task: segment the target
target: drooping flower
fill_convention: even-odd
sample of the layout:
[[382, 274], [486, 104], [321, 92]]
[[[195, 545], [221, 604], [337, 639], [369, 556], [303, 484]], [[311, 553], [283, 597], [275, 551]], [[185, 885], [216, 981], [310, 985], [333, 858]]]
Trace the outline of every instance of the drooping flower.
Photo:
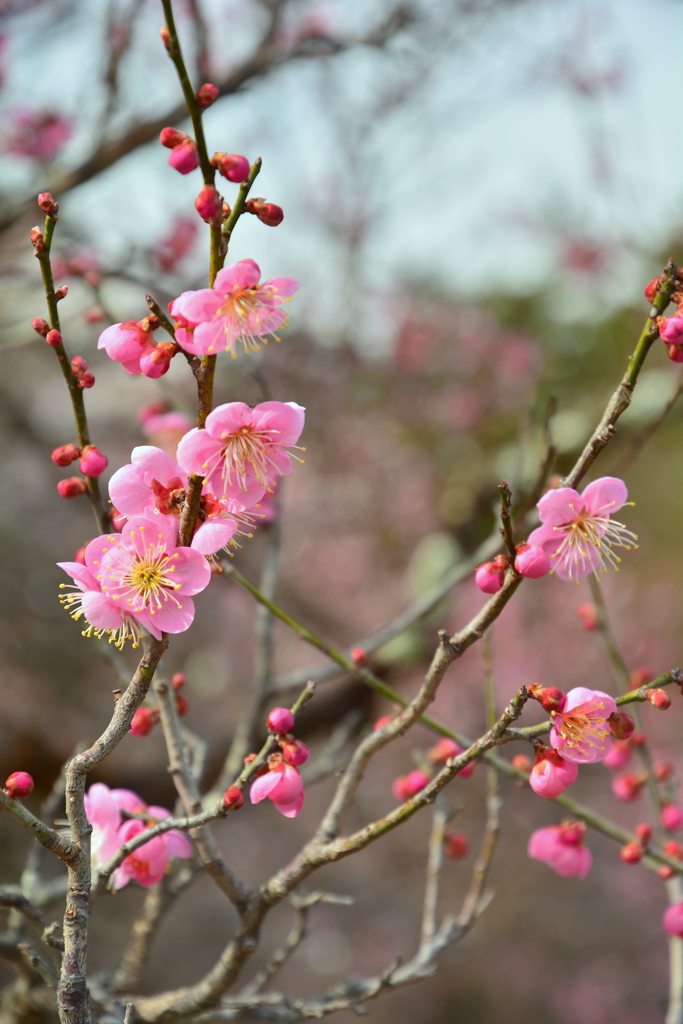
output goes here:
[[127, 373], [131, 375], [141, 374], [154, 379], [161, 377], [168, 371], [171, 360], [177, 351], [177, 346], [169, 341], [156, 343], [154, 339], [155, 322], [148, 317], [138, 322], [130, 321], [112, 325], [104, 330], [98, 339], [98, 349], [105, 349], [111, 359], [122, 364]]
[[592, 763], [602, 760], [611, 751], [611, 732], [608, 720], [610, 715], [617, 710], [615, 700], [606, 693], [584, 687], [576, 687], [568, 692], [566, 702], [562, 711], [550, 712], [553, 723], [550, 733], [550, 744], [567, 760], [579, 763]]
[[559, 488], [548, 491], [538, 503], [539, 516], [543, 525], [532, 532], [528, 539], [529, 544], [544, 547], [551, 559], [554, 571], [561, 579], [578, 581], [592, 572], [597, 576], [610, 566], [617, 570], [620, 560], [613, 548], [631, 549], [637, 546], [637, 537], [622, 524], [611, 519], [611, 515], [626, 504], [628, 493], [625, 484], [617, 478], [603, 477], [589, 484], [581, 494], [572, 488]]
[[178, 447], [177, 457], [180, 465], [188, 472], [203, 476], [212, 493], [222, 500], [230, 498], [240, 502], [245, 509], [255, 505], [274, 484], [279, 476], [288, 475], [292, 472], [292, 455], [285, 449], [296, 444], [304, 425], [304, 408], [292, 402], [286, 403], [268, 401], [251, 408], [242, 402], [227, 403], [216, 408], [207, 418], [205, 428], [195, 428], [182, 438]]
[[578, 776], [578, 765], [574, 762], [566, 760], [554, 750], [545, 750], [538, 758], [530, 771], [529, 782], [531, 787], [536, 794], [545, 798], [554, 798], [575, 782]]
[[[145, 515], [172, 516], [177, 526], [186, 498], [188, 476], [184, 469], [173, 462], [165, 452], [152, 446], [140, 446], [133, 449], [131, 463], [118, 470], [109, 481], [110, 498], [119, 512], [126, 516]], [[227, 545], [245, 522], [252, 523], [228, 502], [217, 501], [205, 485], [200, 501], [197, 520], [191, 547], [205, 555], [215, 554]]]
[[565, 825], [552, 826], [534, 831], [530, 837], [528, 845], [528, 856], [546, 864], [563, 877], [577, 876], [580, 880], [585, 878], [592, 865], [592, 856], [590, 850], [582, 844], [586, 826], [576, 822]]
[[250, 798], [252, 803], [258, 803], [267, 797], [273, 802], [277, 810], [284, 816], [292, 818], [297, 816], [303, 807], [304, 799], [304, 793], [302, 779], [297, 769], [281, 761], [276, 761], [271, 766], [269, 771], [255, 780], [251, 787]]
[[211, 354], [226, 350], [234, 357], [238, 340], [245, 351], [255, 351], [272, 336], [279, 340], [273, 333], [287, 324], [287, 318], [280, 306], [298, 290], [298, 281], [287, 278], [275, 278], [260, 284], [260, 267], [252, 260], [246, 259], [220, 270], [217, 274], [213, 288], [184, 292], [170, 304], [170, 311], [177, 324], [176, 339], [185, 350], [197, 355]]
[[198, 551], [183, 547], [176, 547], [177, 525], [167, 517], [160, 516], [155, 520], [137, 516], [126, 523], [121, 534], [100, 536], [86, 545], [85, 566], [75, 562], [58, 563], [75, 581], [77, 592], [60, 597], [74, 619], [84, 616], [90, 627], [83, 634], [101, 636], [107, 633], [118, 647], [131, 637], [135, 647], [139, 641], [139, 625], [143, 626], [158, 640], [162, 632], [179, 633], [189, 628], [195, 616], [192, 596], [203, 590], [210, 580], [211, 570], [206, 560]]

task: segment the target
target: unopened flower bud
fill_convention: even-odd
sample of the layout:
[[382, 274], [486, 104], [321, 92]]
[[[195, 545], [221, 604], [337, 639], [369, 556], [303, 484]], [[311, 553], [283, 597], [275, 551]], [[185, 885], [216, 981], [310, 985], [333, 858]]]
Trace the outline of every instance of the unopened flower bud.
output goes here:
[[199, 155], [196, 143], [187, 137], [184, 141], [172, 148], [168, 160], [168, 164], [182, 174], [185, 175], [193, 171], [199, 166]]
[[23, 799], [31, 793], [34, 787], [34, 783], [30, 774], [22, 771], [18, 771], [11, 774], [6, 780], [5, 787], [8, 794], [15, 799]]
[[642, 666], [638, 666], [631, 674], [629, 678], [629, 687], [635, 689], [647, 684], [654, 679], [654, 674], [649, 668]]
[[683, 345], [683, 317], [676, 316], [670, 317], [662, 317], [658, 319], [657, 325], [661, 339], [668, 345]]
[[185, 685], [187, 681], [187, 677], [185, 673], [179, 672], [173, 675], [171, 679], [171, 684], [174, 690], [179, 690]]
[[660, 710], [667, 710], [671, 705], [671, 698], [664, 690], [658, 689], [649, 689], [645, 695], [647, 700], [655, 707]]
[[50, 345], [55, 348], [59, 347], [62, 343], [62, 336], [60, 332], [52, 328], [45, 336], [45, 341]]
[[54, 200], [51, 194], [47, 192], [38, 194], [37, 201], [39, 206], [43, 212], [50, 216], [56, 214], [58, 210], [58, 205]]
[[85, 479], [75, 476], [58, 482], [57, 489], [61, 497], [70, 499], [86, 493], [88, 488]]
[[646, 742], [646, 738], [644, 732], [633, 732], [630, 738], [632, 745], [637, 746], [643, 746]]
[[269, 714], [267, 720], [267, 726], [270, 731], [282, 734], [290, 732], [294, 725], [295, 719], [291, 712], [285, 708], [275, 708]]
[[80, 449], [75, 444], [67, 444], [55, 448], [51, 454], [52, 461], [57, 465], [63, 467], [69, 465], [77, 459], [81, 453]]
[[84, 476], [95, 477], [99, 477], [108, 464], [108, 459], [96, 446], [90, 445], [86, 445], [83, 450], [80, 462], [80, 469]]
[[607, 755], [601, 762], [604, 766], [613, 771], [619, 771], [627, 767], [630, 762], [632, 755], [632, 749], [629, 741], [616, 739], [612, 743], [611, 749]]
[[160, 30], [160, 36], [164, 45], [167, 50], [171, 50], [171, 40], [170, 33], [168, 28], [165, 24]]
[[431, 748], [426, 753], [427, 760], [431, 763], [436, 764], [444, 764], [448, 759], [456, 756], [461, 753], [463, 748], [455, 741], [447, 737], [443, 737]]
[[157, 708], [142, 706], [136, 710], [133, 716], [129, 732], [136, 736], [142, 737], [149, 734], [160, 719], [160, 715]]
[[505, 572], [509, 565], [509, 559], [504, 556], [498, 556], [494, 561], [486, 563], [478, 567], [475, 572], [475, 581], [480, 590], [488, 594], [493, 594], [498, 592], [501, 588], [503, 584]]
[[566, 821], [560, 826], [561, 830], [561, 840], [565, 845], [574, 846], [578, 846], [582, 845], [587, 826], [583, 822], [577, 821]]
[[398, 777], [394, 782], [392, 786], [392, 793], [394, 798], [402, 802], [409, 799], [421, 791], [430, 782], [430, 777], [420, 770], [411, 771], [406, 777]]
[[78, 387], [82, 389], [88, 389], [93, 387], [95, 383], [95, 376], [90, 372], [84, 372], [78, 380]]
[[57, 288], [55, 292], [55, 297], [57, 301], [59, 301], [66, 297], [67, 293], [68, 295], [69, 286], [65, 284]]
[[253, 199], [246, 202], [246, 209], [253, 214], [263, 223], [269, 226], [277, 226], [284, 220], [284, 213], [281, 207], [275, 204]]
[[45, 251], [44, 236], [42, 230], [37, 225], [31, 229], [30, 238], [32, 244], [37, 252], [41, 252]]
[[665, 762], [656, 762], [653, 766], [653, 774], [657, 782], [663, 783], [671, 779], [674, 773], [674, 767], [671, 763]]
[[82, 356], [78, 355], [71, 358], [71, 367], [74, 374], [77, 376], [88, 370], [88, 363]]
[[236, 810], [241, 808], [244, 803], [244, 798], [240, 789], [235, 786], [230, 786], [224, 794], [222, 802], [225, 808], [229, 810]]
[[244, 156], [236, 154], [227, 154], [223, 152], [215, 152], [211, 159], [211, 163], [219, 172], [224, 177], [234, 183], [242, 183], [247, 179], [250, 169], [249, 161]]
[[207, 223], [215, 219], [222, 212], [222, 200], [220, 194], [213, 186], [205, 185], [196, 198], [194, 204], [199, 216]]
[[677, 363], [683, 363], [683, 346], [672, 344], [667, 347], [667, 354], [669, 359]]
[[577, 613], [584, 629], [591, 631], [597, 629], [599, 624], [599, 620], [598, 609], [594, 604], [581, 604], [577, 609]]
[[443, 848], [445, 855], [452, 859], [461, 859], [468, 855], [469, 850], [469, 846], [467, 838], [464, 834], [460, 833], [445, 832], [443, 839]]
[[665, 274], [661, 274], [650, 281], [644, 290], [644, 294], [647, 300], [652, 304], [656, 298], [660, 285], [665, 281]]
[[628, 803], [638, 798], [642, 787], [642, 782], [640, 778], [633, 773], [625, 773], [615, 777], [612, 781], [611, 789], [614, 795], [618, 799]]
[[309, 749], [307, 745], [299, 740], [294, 739], [285, 743], [281, 748], [284, 761], [292, 766], [296, 767], [303, 764], [308, 760], [309, 754]]
[[623, 740], [631, 736], [635, 727], [635, 723], [631, 716], [624, 712], [616, 711], [611, 713], [607, 720], [609, 726], [612, 734], [617, 740]]
[[551, 560], [544, 548], [534, 545], [525, 544], [517, 546], [517, 556], [515, 560], [515, 569], [523, 576], [534, 579], [543, 577], [549, 573], [552, 566]]
[[50, 325], [42, 318], [35, 318], [31, 321], [31, 325], [34, 331], [45, 338], [50, 331]]
[[670, 831], [678, 831], [683, 825], [683, 811], [674, 804], [668, 804], [662, 807], [660, 818], [663, 827]]
[[652, 828], [646, 823], [642, 823], [637, 825], [634, 831], [643, 846], [646, 846], [650, 841], [652, 837]]
[[219, 95], [219, 90], [217, 86], [211, 83], [204, 83], [197, 92], [196, 96], [199, 107], [205, 109], [215, 102]]
[[629, 842], [620, 849], [620, 856], [623, 862], [630, 864], [637, 864], [641, 861], [643, 851], [639, 844], [633, 842]]
[[676, 840], [669, 840], [664, 844], [663, 851], [669, 856], [674, 859], [683, 860], [683, 848]]
[[567, 698], [565, 693], [560, 689], [556, 687], [542, 688], [536, 692], [535, 696], [542, 706], [548, 713], [555, 712], [560, 712], [564, 709]]
[[187, 134], [173, 127], [164, 127], [161, 132], [159, 138], [160, 144], [166, 148], [172, 149], [180, 145], [188, 139]]
[[374, 722], [373, 727], [373, 731], [377, 731], [382, 728], [386, 725], [390, 724], [394, 719], [394, 715], [390, 714], [386, 714], [381, 716]]
[[512, 765], [517, 771], [524, 772], [530, 772], [532, 765], [532, 761], [526, 754], [516, 754], [512, 759]]
[[674, 872], [672, 868], [668, 865], [662, 865], [657, 872], [659, 877], [663, 880], [669, 880], [673, 876]]
[[74, 559], [73, 560], [79, 564], [86, 565], [85, 552], [87, 545], [88, 544], [84, 544], [74, 555]]
[[189, 705], [186, 697], [181, 692], [175, 692], [175, 700], [176, 712], [179, 717], [182, 717], [186, 715], [189, 709]]
[[363, 668], [368, 666], [368, 656], [364, 649], [360, 647], [356, 647], [351, 650], [350, 655], [351, 660], [356, 668]]

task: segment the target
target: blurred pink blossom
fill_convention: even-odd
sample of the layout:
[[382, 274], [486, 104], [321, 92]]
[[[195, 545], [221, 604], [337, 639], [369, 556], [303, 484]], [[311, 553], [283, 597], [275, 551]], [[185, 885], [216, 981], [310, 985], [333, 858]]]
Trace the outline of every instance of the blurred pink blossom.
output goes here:
[[71, 122], [57, 114], [47, 110], [42, 111], [23, 109], [18, 109], [10, 114], [11, 126], [5, 138], [5, 148], [7, 152], [33, 160], [40, 163], [47, 163], [53, 160], [73, 134], [73, 126]]
[[574, 822], [571, 826], [551, 826], [534, 831], [530, 837], [527, 850], [529, 857], [545, 863], [563, 877], [577, 876], [580, 880], [585, 878], [592, 865], [592, 856], [590, 850], [583, 845], [583, 836], [586, 828]]
[[199, 226], [196, 219], [179, 216], [174, 222], [169, 233], [160, 239], [150, 250], [150, 255], [154, 263], [165, 273], [172, 273], [178, 268], [178, 264], [188, 255], [197, 237]]

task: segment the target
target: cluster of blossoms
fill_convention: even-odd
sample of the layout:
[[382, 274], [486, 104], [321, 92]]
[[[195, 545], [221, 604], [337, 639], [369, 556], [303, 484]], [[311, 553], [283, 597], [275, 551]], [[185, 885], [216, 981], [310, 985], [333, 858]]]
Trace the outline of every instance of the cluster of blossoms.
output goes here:
[[[309, 754], [307, 745], [293, 736], [291, 732], [295, 722], [293, 714], [286, 708], [275, 708], [268, 716], [267, 723], [269, 731], [276, 736], [281, 752], [270, 755], [267, 767], [263, 767], [251, 787], [250, 794], [251, 803], [257, 804], [266, 798], [272, 801], [276, 808], [284, 817], [295, 818], [301, 811], [304, 801], [303, 783], [298, 768], [307, 761]], [[244, 762], [248, 764], [255, 759], [255, 755], [248, 755]], [[230, 789], [224, 800], [229, 807]]]
[[[170, 811], [162, 807], [146, 804], [135, 792], [125, 789], [111, 789], [102, 783], [93, 783], [85, 796], [85, 808], [88, 819], [92, 826], [91, 851], [93, 866], [99, 868], [117, 853], [123, 844], [134, 838], [146, 829], [172, 816]], [[112, 875], [111, 884], [116, 891], [133, 879], [144, 887], [150, 887], [160, 882], [168, 868], [171, 858], [187, 859], [192, 856], [192, 847], [187, 837], [177, 830], [169, 830], [161, 835], [154, 837], [127, 856]]]
[[[518, 547], [514, 568], [522, 576], [538, 578], [552, 572], [562, 580], [577, 582], [592, 572], [597, 577], [611, 567], [618, 571], [621, 558], [614, 552], [615, 547], [630, 550], [636, 547], [638, 538], [622, 524], [612, 519], [612, 515], [627, 503], [628, 493], [625, 484], [619, 478], [603, 477], [589, 484], [580, 495], [574, 488], [560, 487], [548, 491], [537, 504], [541, 526], [531, 533], [527, 543]], [[475, 580], [480, 590], [492, 594], [501, 589], [509, 563], [507, 556], [498, 556], [493, 562], [485, 563], [476, 570]]]

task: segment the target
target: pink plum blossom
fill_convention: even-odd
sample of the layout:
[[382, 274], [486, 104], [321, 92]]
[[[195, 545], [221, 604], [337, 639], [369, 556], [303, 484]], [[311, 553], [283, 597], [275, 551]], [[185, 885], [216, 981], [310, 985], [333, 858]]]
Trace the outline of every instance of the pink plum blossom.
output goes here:
[[488, 594], [495, 594], [502, 588], [504, 580], [505, 572], [509, 566], [509, 559], [505, 556], [498, 556], [492, 561], [481, 565], [475, 571], [475, 582], [479, 589]]
[[543, 577], [550, 572], [552, 565], [550, 557], [543, 547], [526, 544], [518, 547], [515, 562], [515, 569], [523, 576], [534, 579]]
[[612, 742], [612, 748], [607, 756], [602, 760], [603, 765], [613, 771], [620, 771], [628, 766], [632, 757], [632, 748], [630, 743], [625, 740], [617, 740]]
[[669, 831], [678, 831], [683, 825], [683, 812], [679, 807], [674, 804], [667, 804], [662, 807], [660, 818], [662, 825]]
[[199, 165], [199, 156], [196, 143], [191, 138], [186, 138], [172, 148], [168, 158], [168, 164], [179, 172], [180, 174], [185, 175], [196, 169]]
[[303, 807], [304, 795], [302, 779], [297, 769], [281, 761], [276, 761], [271, 767], [269, 771], [255, 780], [251, 787], [250, 798], [252, 803], [259, 803], [266, 797], [272, 801], [277, 809], [282, 815], [292, 818], [297, 816]]
[[[124, 466], [113, 475], [109, 483], [110, 497], [118, 512], [126, 516], [159, 514], [172, 517], [177, 526], [186, 496], [188, 477], [184, 469], [173, 462], [165, 452], [152, 446], [139, 446], [132, 450], [131, 464]], [[229, 503], [217, 501], [204, 486], [199, 511], [200, 523], [196, 529], [190, 546], [204, 555], [215, 554], [227, 545], [239, 530], [240, 522], [244, 522], [244, 518], [237, 509], [234, 515], [230, 515]]]
[[530, 786], [537, 795], [546, 798], [554, 798], [575, 782], [578, 776], [578, 765], [574, 762], [566, 760], [554, 751], [547, 750], [532, 767], [529, 778]]
[[91, 853], [93, 868], [99, 868], [116, 853], [121, 844], [118, 834], [118, 829], [121, 823], [121, 817], [120, 810], [112, 797], [112, 791], [104, 783], [93, 783], [84, 797], [86, 815], [92, 826], [91, 845]]
[[530, 837], [528, 845], [528, 856], [545, 863], [563, 877], [578, 876], [579, 879], [584, 879], [592, 866], [592, 856], [590, 850], [583, 845], [584, 828], [575, 823], [570, 826], [552, 826], [534, 831]]
[[291, 456], [286, 447], [297, 443], [304, 424], [304, 408], [292, 402], [286, 403], [270, 401], [251, 408], [242, 402], [234, 402], [219, 406], [207, 417], [205, 429], [195, 428], [183, 437], [179, 443], [177, 455], [179, 463], [187, 472], [203, 476], [212, 493], [222, 500], [231, 498], [242, 503], [244, 509], [256, 504], [275, 483], [278, 477], [292, 473]]
[[617, 710], [615, 701], [611, 696], [603, 692], [582, 687], [576, 687], [568, 692], [566, 703], [562, 711], [551, 712], [553, 723], [550, 733], [550, 744], [567, 760], [579, 763], [592, 763], [602, 760], [611, 751], [611, 732], [608, 720], [610, 715]]
[[543, 525], [532, 532], [528, 539], [529, 544], [543, 547], [551, 558], [554, 572], [562, 579], [578, 581], [592, 572], [597, 576], [611, 566], [616, 570], [621, 559], [614, 553], [613, 548], [633, 549], [638, 538], [622, 524], [610, 519], [611, 515], [627, 503], [628, 493], [625, 484], [619, 478], [603, 477], [589, 484], [581, 494], [572, 488], [567, 487], [550, 490], [538, 501], [539, 516]]
[[668, 935], [683, 938], [683, 901], [667, 908], [663, 916], [662, 921], [663, 927]]
[[58, 563], [74, 580], [77, 592], [61, 597], [74, 620], [84, 616], [90, 627], [83, 634], [102, 637], [106, 632], [117, 646], [122, 646], [129, 637], [137, 647], [140, 638], [139, 625], [143, 626], [158, 640], [163, 632], [178, 633], [188, 629], [195, 617], [192, 596], [203, 590], [210, 580], [211, 570], [204, 556], [192, 548], [176, 547], [177, 523], [169, 517], [160, 516], [155, 519], [136, 517], [127, 522], [120, 534], [98, 536], [85, 547], [85, 566], [75, 562]]
[[177, 348], [172, 342], [162, 342], [158, 344], [154, 341], [152, 329], [149, 324], [149, 320], [146, 318], [139, 322], [129, 321], [112, 325], [104, 330], [98, 339], [98, 349], [105, 349], [111, 359], [122, 364], [127, 373], [132, 375], [141, 374], [151, 378], [159, 378], [166, 373]]
[[15, 155], [25, 157], [40, 163], [47, 163], [54, 159], [73, 133], [73, 126], [68, 120], [50, 111], [36, 111], [21, 109], [13, 112], [10, 116], [12, 126], [5, 140], [5, 150]]
[[612, 779], [611, 788], [613, 793], [616, 798], [625, 802], [631, 802], [637, 799], [640, 794], [643, 783], [641, 778], [634, 773], [627, 772], [616, 776]]
[[260, 284], [260, 268], [253, 260], [247, 259], [219, 270], [213, 288], [184, 292], [171, 304], [170, 311], [177, 324], [176, 340], [185, 350], [197, 355], [210, 354], [225, 350], [236, 356], [236, 345], [239, 340], [244, 351], [255, 351], [276, 331], [286, 325], [287, 319], [280, 305], [291, 298], [298, 288], [298, 281], [287, 278], [275, 278]]
[[659, 333], [661, 338], [664, 343], [670, 345], [683, 346], [683, 317], [679, 316], [674, 316], [670, 317], [662, 317], [658, 324]]

